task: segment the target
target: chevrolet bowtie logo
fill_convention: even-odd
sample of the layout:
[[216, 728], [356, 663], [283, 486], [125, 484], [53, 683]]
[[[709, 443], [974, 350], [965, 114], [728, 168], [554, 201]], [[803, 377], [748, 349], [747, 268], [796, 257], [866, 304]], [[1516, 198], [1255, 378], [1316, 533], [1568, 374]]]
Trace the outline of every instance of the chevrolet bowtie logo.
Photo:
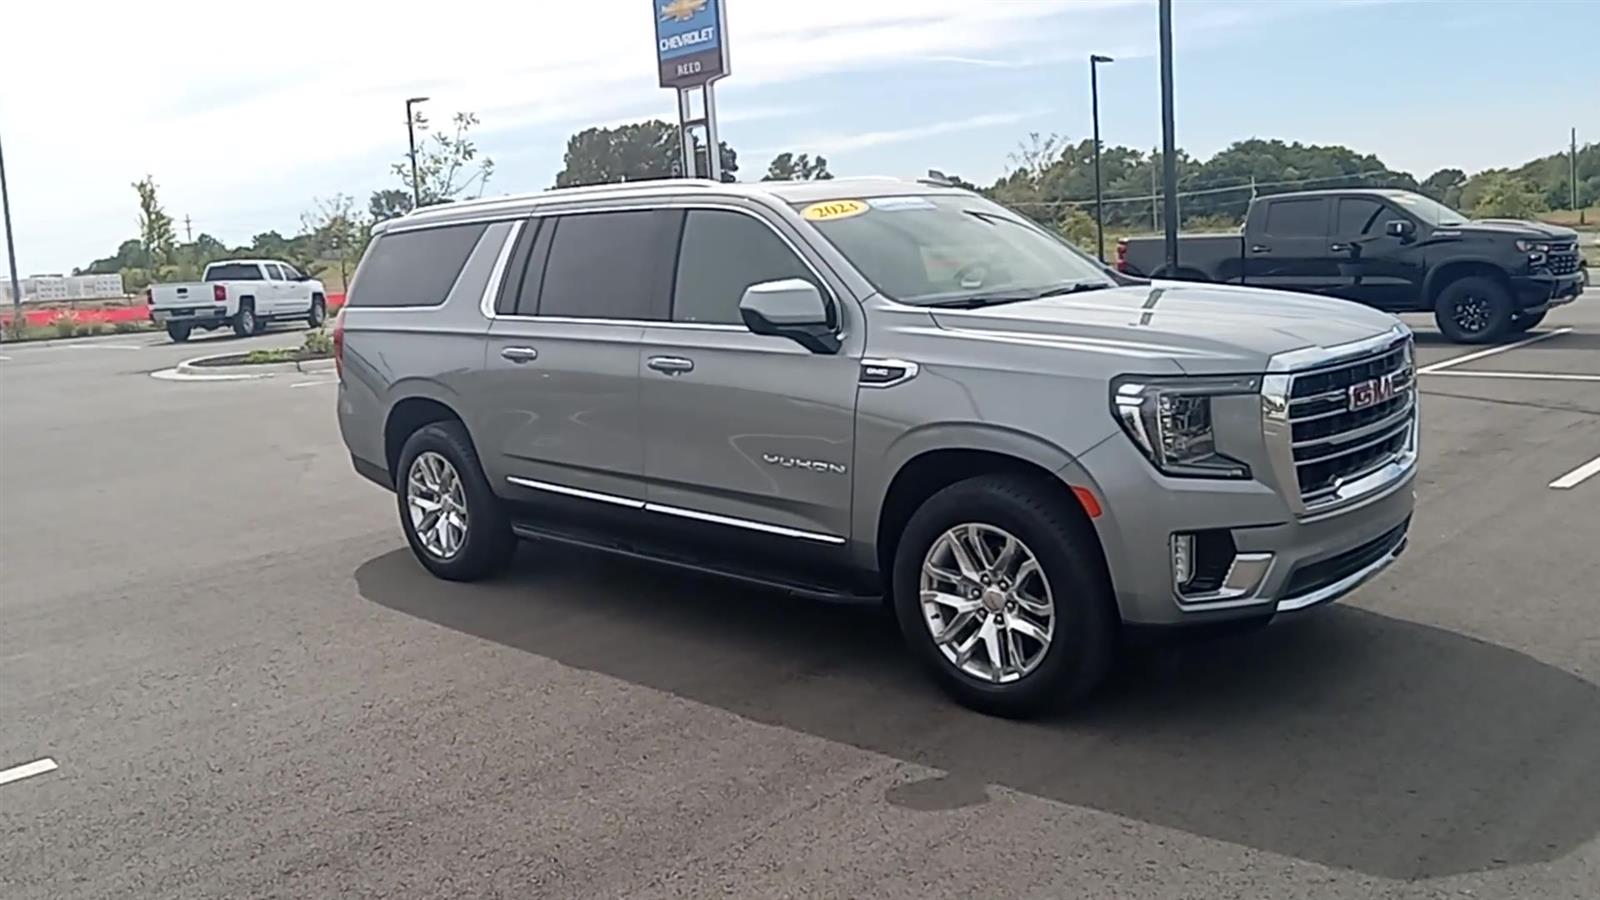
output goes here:
[[679, 22], [688, 21], [707, 7], [708, 0], [672, 0], [660, 7], [660, 19], [665, 21], [670, 19]]

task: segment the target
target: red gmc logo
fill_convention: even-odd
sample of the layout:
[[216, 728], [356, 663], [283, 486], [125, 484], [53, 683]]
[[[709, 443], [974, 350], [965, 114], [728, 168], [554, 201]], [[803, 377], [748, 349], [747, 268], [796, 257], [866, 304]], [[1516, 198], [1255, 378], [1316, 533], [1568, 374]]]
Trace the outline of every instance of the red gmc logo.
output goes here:
[[1367, 408], [1391, 399], [1395, 396], [1394, 374], [1390, 373], [1379, 378], [1351, 385], [1348, 390], [1348, 408], [1351, 412]]

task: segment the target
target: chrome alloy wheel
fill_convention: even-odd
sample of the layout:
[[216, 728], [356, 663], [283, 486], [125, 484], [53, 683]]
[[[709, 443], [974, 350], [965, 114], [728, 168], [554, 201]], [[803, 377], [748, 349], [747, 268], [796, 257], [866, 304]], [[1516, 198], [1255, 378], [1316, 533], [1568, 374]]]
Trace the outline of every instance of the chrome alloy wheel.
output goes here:
[[1000, 527], [966, 522], [948, 530], [933, 542], [922, 563], [919, 588], [924, 620], [935, 643], [946, 660], [971, 677], [994, 684], [1012, 683], [1029, 674], [1043, 661], [1051, 643], [1056, 618], [1051, 587], [1034, 553], [1020, 540]]
[[1466, 334], [1478, 334], [1487, 329], [1490, 321], [1490, 300], [1472, 293], [1457, 300], [1452, 308], [1452, 320]]
[[468, 523], [464, 486], [455, 468], [449, 460], [437, 452], [427, 451], [418, 455], [409, 468], [406, 484], [407, 507], [414, 531], [428, 553], [443, 560], [453, 557], [461, 550], [466, 538]]

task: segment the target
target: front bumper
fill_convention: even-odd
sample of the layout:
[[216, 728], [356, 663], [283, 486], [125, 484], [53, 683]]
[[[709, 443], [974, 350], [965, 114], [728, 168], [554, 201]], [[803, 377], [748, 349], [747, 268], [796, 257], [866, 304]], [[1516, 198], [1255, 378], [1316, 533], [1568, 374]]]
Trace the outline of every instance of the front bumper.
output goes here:
[[[1296, 515], [1272, 487], [1257, 481], [1174, 479], [1160, 475], [1119, 437], [1102, 443], [1062, 475], [1092, 482], [1104, 500], [1095, 524], [1106, 556], [1123, 622], [1132, 625], [1166, 626], [1212, 623], [1300, 611], [1336, 600], [1377, 575], [1404, 551], [1415, 500], [1416, 455], [1410, 456], [1387, 483], [1337, 510], [1317, 515]], [[1171, 543], [1173, 534], [1222, 530], [1230, 534], [1237, 556], [1219, 591], [1182, 597], [1174, 585]]]
[[1584, 288], [1582, 268], [1567, 274], [1561, 275], [1538, 273], [1512, 277], [1511, 281], [1520, 313], [1536, 313], [1571, 302], [1581, 294]]

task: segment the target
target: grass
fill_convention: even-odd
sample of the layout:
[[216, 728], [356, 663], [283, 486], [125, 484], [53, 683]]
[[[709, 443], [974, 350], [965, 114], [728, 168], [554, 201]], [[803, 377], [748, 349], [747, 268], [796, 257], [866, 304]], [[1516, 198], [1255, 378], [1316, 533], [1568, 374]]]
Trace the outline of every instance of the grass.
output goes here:
[[1537, 215], [1538, 220], [1551, 224], [1569, 227], [1578, 227], [1588, 229], [1600, 229], [1600, 205], [1580, 210], [1553, 210]]

